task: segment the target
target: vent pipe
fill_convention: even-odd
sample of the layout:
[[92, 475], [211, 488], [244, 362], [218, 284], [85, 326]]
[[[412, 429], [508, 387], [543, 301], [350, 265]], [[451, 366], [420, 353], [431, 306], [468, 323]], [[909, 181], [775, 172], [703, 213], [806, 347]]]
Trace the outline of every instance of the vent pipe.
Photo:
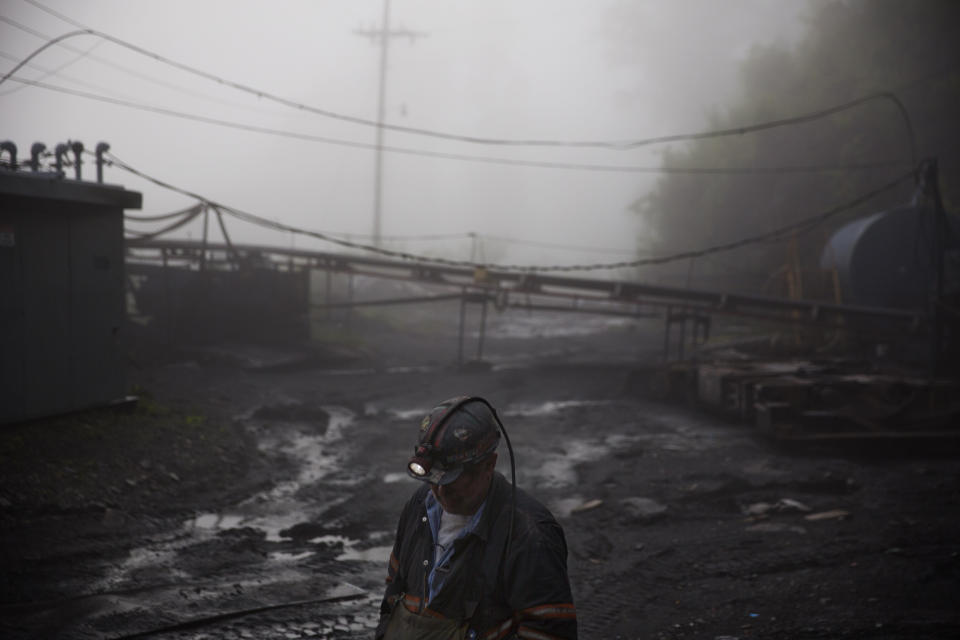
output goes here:
[[96, 155], [97, 175], [97, 183], [103, 183], [103, 169], [104, 161], [103, 154], [110, 149], [110, 145], [104, 141], [97, 144], [95, 151]]
[[10, 163], [11, 169], [15, 170], [17, 167], [17, 148], [15, 144], [11, 141], [3, 141], [0, 145], [0, 155], [4, 150], [10, 154]]
[[56, 171], [62, 178], [63, 174], [63, 157], [69, 150], [67, 145], [63, 143], [58, 143], [55, 149], [55, 165]]
[[40, 142], [35, 142], [31, 147], [31, 158], [30, 165], [33, 172], [39, 171], [39, 157], [46, 149], [46, 145]]
[[76, 141], [69, 144], [74, 154], [74, 160], [75, 176], [78, 181], [81, 180], [81, 155], [84, 149], [82, 142]]

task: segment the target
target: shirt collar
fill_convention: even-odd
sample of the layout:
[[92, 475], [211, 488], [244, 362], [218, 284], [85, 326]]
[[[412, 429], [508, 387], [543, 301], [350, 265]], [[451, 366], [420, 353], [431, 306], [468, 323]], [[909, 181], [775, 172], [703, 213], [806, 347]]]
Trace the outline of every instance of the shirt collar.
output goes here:
[[[440, 524], [440, 520], [443, 510], [440, 504], [434, 496], [432, 491], [428, 491], [425, 500], [425, 505], [430, 526], [434, 539], [437, 539]], [[490, 490], [483, 502], [471, 518], [460, 534], [461, 536], [469, 533], [473, 533], [485, 540], [487, 539], [486, 531], [482, 528], [478, 528], [483, 516], [488, 501], [492, 492], [492, 485]]]

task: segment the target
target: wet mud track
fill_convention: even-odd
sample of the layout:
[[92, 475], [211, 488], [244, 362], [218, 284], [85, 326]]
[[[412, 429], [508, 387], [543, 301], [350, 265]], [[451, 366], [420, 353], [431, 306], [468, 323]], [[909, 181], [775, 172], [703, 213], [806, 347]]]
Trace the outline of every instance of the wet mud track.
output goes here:
[[[934, 452], [786, 450], [745, 430], [691, 410], [648, 402], [637, 392], [632, 365], [621, 362], [524, 364], [467, 372], [436, 366], [346, 370], [268, 368], [256, 370], [214, 360], [177, 362], [139, 372], [143, 384], [166, 402], [196, 406], [245, 435], [245, 474], [231, 476], [215, 465], [194, 467], [202, 492], [176, 496], [177, 507], [159, 512], [92, 501], [84, 509], [31, 512], [27, 521], [4, 520], [3, 637], [112, 638], [368, 638], [372, 635], [397, 514], [415, 484], [402, 473], [420, 417], [439, 399], [464, 393], [484, 395], [499, 408], [516, 450], [518, 483], [552, 508], [568, 535], [570, 571], [583, 638], [897, 638], [956, 637], [960, 630], [956, 596], [960, 569], [960, 467], [955, 456]], [[146, 463], [143, 476], [172, 472], [160, 460]], [[16, 509], [16, 496], [4, 498], [4, 508]], [[505, 448], [499, 471], [510, 474]]]

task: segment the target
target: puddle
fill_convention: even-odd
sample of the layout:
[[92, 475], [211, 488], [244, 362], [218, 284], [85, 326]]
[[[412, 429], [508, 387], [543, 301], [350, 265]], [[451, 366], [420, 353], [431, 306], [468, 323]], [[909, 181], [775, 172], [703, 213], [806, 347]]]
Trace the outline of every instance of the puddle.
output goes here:
[[225, 514], [203, 514], [187, 522], [185, 528], [198, 537], [210, 536], [222, 531], [248, 527], [263, 532], [267, 542], [282, 542], [290, 539], [281, 535], [281, 532], [303, 522], [305, 517], [302, 511], [288, 511], [289, 508], [298, 508], [299, 502], [271, 502], [268, 508], [264, 509], [265, 513], [254, 513], [243, 515], [237, 513]]
[[521, 484], [529, 483], [538, 488], [560, 488], [577, 485], [578, 477], [575, 468], [577, 464], [601, 459], [610, 453], [610, 447], [602, 442], [594, 440], [566, 440], [564, 444], [564, 451], [553, 452], [526, 448], [517, 457], [523, 461], [522, 466], [518, 465], [518, 476], [522, 478]]
[[192, 523], [191, 529], [216, 529], [216, 530], [237, 528], [240, 527], [243, 521], [243, 517], [238, 515], [212, 513], [208, 513], [196, 517]]
[[[337, 504], [338, 502], [324, 504], [306, 503], [296, 497], [303, 487], [317, 483], [340, 469], [340, 461], [345, 458], [343, 438], [344, 431], [354, 423], [355, 415], [343, 407], [322, 407], [330, 415], [325, 433], [319, 434], [307, 425], [291, 422], [288, 429], [272, 429], [270, 433], [262, 437], [258, 445], [262, 451], [281, 452], [292, 459], [299, 468], [296, 478], [281, 482], [266, 492], [254, 495], [227, 512], [200, 514], [185, 523], [185, 528], [192, 532], [207, 532], [212, 533], [234, 528], [249, 527], [265, 532], [267, 542], [279, 542], [285, 539], [279, 532], [305, 521]], [[354, 484], [360, 482], [359, 478], [340, 480], [337, 484]]]
[[175, 567], [175, 562], [177, 551], [196, 542], [179, 534], [170, 540], [158, 543], [150, 547], [136, 548], [130, 551], [126, 559], [109, 567], [104, 576], [93, 584], [90, 590], [95, 593], [114, 590], [126, 581], [134, 574], [140, 571], [158, 567], [163, 567], [168, 578], [179, 579], [188, 577], [188, 573]]
[[593, 317], [579, 318], [577, 322], [571, 322], [568, 316], [563, 315], [553, 316], [541, 313], [534, 316], [528, 316], [513, 314], [488, 327], [487, 334], [494, 337], [527, 339], [542, 337], [547, 338], [584, 336], [591, 335], [635, 324], [636, 320], [631, 318]]
[[387, 413], [392, 417], [404, 421], [408, 421], [417, 420], [422, 418], [429, 413], [430, 408], [415, 408], [417, 409], [403, 410], [391, 410]]
[[347, 545], [356, 544], [357, 541], [340, 535], [332, 534], [328, 534], [309, 539], [308, 543], [327, 546], [334, 546], [338, 545], [346, 547]]
[[289, 552], [275, 552], [268, 554], [268, 559], [280, 562], [292, 562], [305, 559], [310, 557], [313, 555], [313, 551], [306, 551], [297, 553]]
[[[355, 548], [361, 541], [343, 536], [332, 534], [311, 539], [309, 543], [330, 546], [342, 546], [342, 551], [335, 559], [339, 561], [353, 561], [372, 562], [383, 566], [389, 561], [389, 557], [392, 550], [392, 544], [359, 549]], [[376, 532], [368, 536], [368, 540], [383, 540], [389, 538], [393, 535], [386, 532]]]
[[[565, 401], [551, 401], [535, 404], [517, 404], [511, 405], [501, 412], [502, 416], [519, 417], [539, 417], [551, 415], [579, 407], [590, 407], [608, 405], [609, 401], [579, 400], [567, 400]], [[429, 413], [430, 408], [421, 407], [412, 409], [388, 409], [383, 412], [398, 420], [405, 421], [418, 420]], [[368, 413], [375, 410], [370, 406]], [[508, 364], [501, 367], [509, 368]]]
[[[576, 486], [578, 482], [577, 465], [604, 459], [616, 451], [641, 445], [645, 449], [698, 453], [711, 450], [719, 438], [729, 439], [729, 433], [722, 428], [697, 417], [679, 413], [675, 414], [658, 410], [656, 414], [646, 413], [638, 404], [636, 420], [619, 425], [621, 433], [610, 433], [602, 438], [586, 438], [565, 440], [552, 449], [523, 447], [517, 458], [522, 461], [517, 474], [523, 478], [522, 483], [530, 483], [533, 487], [555, 489]], [[560, 415], [583, 408], [611, 405], [609, 401], [583, 400], [549, 401], [536, 404], [519, 404], [508, 407], [504, 414], [511, 417], [538, 418]], [[568, 505], [559, 504], [560, 511], [564, 511]]]
[[575, 408], [601, 406], [611, 404], [606, 401], [576, 400], [569, 400], [567, 401], [549, 401], [537, 404], [519, 404], [508, 407], [503, 413], [505, 416], [518, 417], [539, 417], [557, 414]]
[[[344, 429], [354, 423], [355, 417], [350, 410], [340, 407], [322, 407], [329, 415], [329, 420], [326, 430], [323, 434], [316, 434], [309, 428], [291, 433], [288, 430], [262, 438], [259, 444], [260, 449], [266, 451], [278, 451], [290, 456], [301, 469], [295, 479], [278, 484], [268, 495], [272, 499], [287, 497], [299, 490], [302, 486], [311, 484], [339, 469], [338, 461], [344, 457], [342, 443]], [[296, 427], [298, 423], [288, 423]]]
[[[326, 503], [301, 501], [297, 496], [301, 488], [318, 482], [340, 469], [340, 461], [345, 457], [343, 432], [353, 424], [355, 415], [343, 407], [330, 406], [321, 408], [330, 415], [326, 431], [319, 433], [310, 423], [282, 422], [287, 428], [271, 430], [260, 439], [260, 450], [282, 453], [292, 459], [298, 470], [295, 478], [278, 483], [269, 490], [253, 496], [225, 511], [198, 514], [185, 522], [182, 529], [166, 540], [132, 550], [124, 561], [113, 567], [98, 585], [99, 589], [115, 588], [129, 579], [139, 570], [161, 567], [170, 575], [181, 576], [187, 575], [175, 568], [179, 551], [211, 538], [222, 531], [247, 527], [263, 532], [267, 542], [288, 541], [280, 532], [313, 518], [349, 497]], [[269, 559], [279, 562], [293, 562], [311, 556], [313, 551], [271, 553]], [[254, 420], [252, 413], [240, 419]], [[360, 478], [337, 482], [360, 482]]]
[[344, 553], [335, 558], [339, 561], [357, 561], [372, 562], [384, 566], [389, 562], [389, 558], [392, 551], [392, 545], [388, 546], [380, 546], [359, 550], [352, 548], [345, 549]]

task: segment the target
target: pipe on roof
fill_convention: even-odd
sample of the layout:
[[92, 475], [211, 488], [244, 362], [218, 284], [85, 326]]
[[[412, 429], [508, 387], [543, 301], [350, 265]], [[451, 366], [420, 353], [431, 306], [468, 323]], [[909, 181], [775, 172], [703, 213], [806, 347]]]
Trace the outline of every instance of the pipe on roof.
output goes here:
[[41, 142], [35, 142], [31, 147], [31, 158], [30, 165], [33, 172], [39, 171], [39, 157], [46, 149], [46, 145]]
[[55, 149], [55, 163], [56, 171], [62, 178], [63, 172], [63, 157], [69, 150], [68, 145], [64, 143], [58, 143]]
[[75, 176], [78, 181], [81, 180], [81, 163], [82, 165], [81, 155], [84, 149], [83, 143], [78, 141], [70, 142], [70, 147], [74, 154], [74, 160]]
[[99, 142], [95, 148], [97, 171], [97, 183], [103, 183], [103, 169], [104, 161], [103, 154], [107, 152], [110, 148], [109, 144], [105, 142]]
[[0, 143], [0, 155], [4, 151], [9, 152], [11, 160], [10, 162], [12, 170], [17, 168], [17, 148], [16, 144], [11, 141], [7, 140]]

